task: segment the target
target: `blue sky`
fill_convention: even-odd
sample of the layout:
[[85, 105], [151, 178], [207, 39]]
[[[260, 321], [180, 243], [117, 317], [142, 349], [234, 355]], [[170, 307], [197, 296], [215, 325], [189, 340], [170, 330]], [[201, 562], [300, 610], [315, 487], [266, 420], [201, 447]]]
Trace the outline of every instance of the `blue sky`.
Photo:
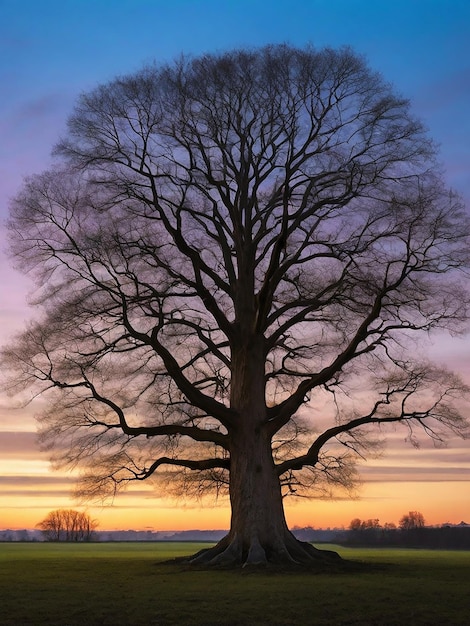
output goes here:
[[[396, 91], [411, 100], [414, 112], [427, 124], [431, 135], [439, 144], [448, 182], [470, 202], [470, 1], [464, 0], [161, 0], [0, 0], [0, 167], [0, 343], [4, 343], [12, 331], [20, 329], [30, 314], [25, 305], [29, 283], [13, 271], [3, 251], [5, 244], [3, 221], [7, 214], [8, 199], [18, 190], [25, 175], [38, 172], [48, 166], [52, 147], [64, 130], [66, 118], [79, 94], [118, 75], [135, 71], [145, 63], [168, 61], [182, 53], [194, 55], [244, 46], [253, 47], [269, 43], [311, 44], [317, 47], [350, 45], [395, 86]], [[9, 450], [10, 468], [3, 470], [11, 498], [16, 497], [10, 487], [27, 481], [30, 472], [46, 472], [40, 456], [34, 457], [34, 422], [27, 411], [17, 414], [9, 408], [10, 400], [0, 395], [0, 451], [4, 430], [3, 444]], [[444, 360], [458, 366], [470, 379], [469, 339], [439, 343], [435, 351]], [[453, 467], [456, 473], [469, 456], [468, 447], [447, 450], [446, 468]], [[431, 456], [422, 455], [421, 474], [436, 470]], [[406, 500], [402, 505], [414, 509], [420, 505]], [[376, 517], [372, 511], [358, 517]], [[43, 474], [44, 484], [54, 482]], [[468, 494], [468, 482], [460, 480], [463, 486]], [[13, 471], [15, 459], [20, 470]], [[470, 507], [465, 510], [470, 522]]]
[[370, 65], [396, 86], [397, 91], [410, 98], [419, 117], [427, 123], [433, 136], [440, 144], [452, 183], [470, 195], [470, 183], [461, 164], [468, 164], [470, 131], [466, 113], [470, 104], [470, 3], [465, 0], [303, 0], [144, 0], [0, 0], [0, 79], [4, 89], [0, 105], [1, 144], [0, 148], [1, 212], [5, 212], [4, 193], [14, 193], [22, 174], [42, 169], [51, 147], [59, 134], [78, 94], [117, 75], [134, 71], [146, 62], [169, 60], [182, 53], [195, 54], [241, 46], [254, 46], [275, 42], [286, 42], [296, 45], [334, 46], [350, 45], [369, 60]]

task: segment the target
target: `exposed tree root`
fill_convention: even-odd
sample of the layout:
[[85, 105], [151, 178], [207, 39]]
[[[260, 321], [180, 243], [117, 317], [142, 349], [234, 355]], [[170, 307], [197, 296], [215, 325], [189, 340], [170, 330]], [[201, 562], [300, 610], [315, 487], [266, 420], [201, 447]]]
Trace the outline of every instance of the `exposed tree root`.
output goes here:
[[289, 531], [278, 538], [267, 542], [262, 542], [256, 534], [250, 541], [244, 541], [235, 533], [231, 533], [224, 537], [218, 544], [211, 548], [202, 550], [187, 559], [188, 563], [201, 566], [227, 568], [250, 567], [265, 567], [276, 566], [293, 568], [302, 567], [320, 569], [327, 568], [334, 564], [342, 563], [342, 559], [336, 552], [318, 549], [309, 543], [297, 540]]

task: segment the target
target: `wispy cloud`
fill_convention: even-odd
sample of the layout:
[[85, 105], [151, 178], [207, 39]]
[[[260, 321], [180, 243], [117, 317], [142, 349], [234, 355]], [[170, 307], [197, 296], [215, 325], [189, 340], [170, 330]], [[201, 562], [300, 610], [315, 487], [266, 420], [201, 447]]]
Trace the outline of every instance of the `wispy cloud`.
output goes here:
[[37, 457], [38, 453], [37, 433], [33, 432], [26, 432], [18, 431], [14, 432], [4, 431], [0, 433], [0, 454], [3, 459], [10, 457], [23, 457], [33, 455]]
[[11, 486], [26, 487], [30, 488], [35, 487], [42, 487], [59, 485], [62, 486], [66, 484], [72, 485], [74, 481], [71, 477], [51, 475], [43, 476], [8, 475], [10, 476], [0, 476], [0, 486]]
[[361, 472], [364, 482], [392, 482], [396, 483], [405, 482], [470, 482], [470, 467], [463, 468], [458, 466], [450, 467], [440, 467], [436, 469], [435, 467], [397, 466], [392, 465], [390, 466], [384, 466], [368, 468], [364, 468]]

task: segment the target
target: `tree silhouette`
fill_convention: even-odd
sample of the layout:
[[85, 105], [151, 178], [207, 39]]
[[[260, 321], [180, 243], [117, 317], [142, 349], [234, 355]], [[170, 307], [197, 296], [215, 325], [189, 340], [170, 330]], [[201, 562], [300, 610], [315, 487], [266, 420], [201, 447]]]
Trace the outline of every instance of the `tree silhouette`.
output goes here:
[[425, 527], [425, 522], [423, 514], [419, 512], [415, 511], [411, 511], [407, 514], [403, 515], [399, 522], [399, 528], [403, 530], [412, 530]]
[[283, 509], [283, 494], [327, 493], [330, 485], [350, 486], [354, 476], [352, 462], [367, 451], [364, 426], [397, 423], [419, 427], [436, 440], [442, 436], [440, 425], [458, 432], [465, 426], [456, 404], [465, 388], [458, 378], [420, 359], [415, 339], [436, 328], [458, 329], [467, 312], [468, 297], [459, 272], [468, 260], [467, 225], [459, 198], [446, 190], [435, 162], [433, 146], [403, 100], [352, 51], [272, 46], [186, 59], [119, 78], [81, 97], [69, 121], [68, 134], [56, 148], [57, 166], [28, 180], [12, 205], [10, 225], [13, 256], [20, 267], [36, 276], [41, 316], [3, 352], [15, 388], [48, 393], [48, 406], [40, 418], [42, 442], [55, 450], [55, 465], [82, 468], [81, 495], [102, 497], [135, 480], [160, 477], [166, 487], [173, 480], [188, 494], [202, 494], [207, 487], [228, 488], [232, 512], [230, 532], [216, 547], [194, 557], [195, 562], [217, 564], [315, 561], [333, 557], [296, 540], [288, 530]]
[[90, 541], [93, 537], [97, 526], [97, 522], [91, 519], [89, 515], [86, 513], [70, 509], [59, 509], [50, 512], [37, 526], [42, 532], [47, 541]]

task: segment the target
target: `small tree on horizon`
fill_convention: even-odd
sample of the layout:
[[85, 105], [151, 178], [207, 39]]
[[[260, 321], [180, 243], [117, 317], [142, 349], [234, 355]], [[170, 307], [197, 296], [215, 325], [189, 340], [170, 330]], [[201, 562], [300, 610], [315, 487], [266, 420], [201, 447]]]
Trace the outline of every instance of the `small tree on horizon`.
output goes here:
[[82, 469], [79, 493], [85, 497], [107, 497], [131, 482], [153, 478], [166, 493], [172, 481], [190, 496], [204, 493], [207, 488], [228, 489], [232, 514], [230, 532], [217, 546], [195, 557], [194, 562], [215, 565], [317, 562], [332, 556], [296, 540], [288, 530], [282, 500], [286, 494], [328, 496], [336, 484], [347, 489], [354, 483], [354, 461], [367, 455], [366, 427], [404, 424], [410, 439], [417, 427], [438, 442], [446, 429], [461, 434], [466, 426], [458, 405], [467, 389], [458, 377], [421, 359], [418, 341], [434, 329], [459, 330], [467, 317], [468, 294], [461, 271], [468, 263], [468, 223], [459, 198], [447, 190], [435, 161], [434, 147], [404, 101], [351, 50], [298, 49], [282, 45], [179, 60], [116, 79], [81, 97], [69, 122], [67, 135], [56, 148], [57, 164], [51, 171], [29, 178], [12, 204], [10, 223], [12, 253], [17, 265], [37, 278], [35, 300], [42, 313], [4, 352], [4, 366], [11, 374], [12, 390], [47, 393], [47, 407], [39, 419], [42, 444], [52, 450], [55, 466]]
[[399, 522], [399, 528], [402, 530], [412, 530], [426, 527], [425, 526], [425, 520], [423, 514], [417, 511], [411, 511], [407, 514], [403, 515]]
[[87, 513], [69, 509], [58, 509], [51, 512], [40, 522], [35, 526], [40, 529], [47, 541], [86, 542], [91, 541], [94, 537], [98, 523], [90, 517]]
[[358, 518], [354, 518], [349, 525], [349, 530], [355, 531], [374, 530], [380, 529], [381, 527], [379, 519], [375, 518], [370, 519], [366, 520], [362, 520]]

